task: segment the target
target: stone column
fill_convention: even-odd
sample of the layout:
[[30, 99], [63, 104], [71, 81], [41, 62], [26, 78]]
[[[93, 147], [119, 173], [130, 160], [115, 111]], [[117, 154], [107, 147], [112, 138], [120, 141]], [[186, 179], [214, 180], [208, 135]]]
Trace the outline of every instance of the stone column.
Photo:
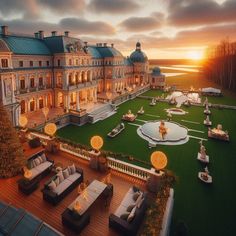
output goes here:
[[68, 73], [64, 72], [66, 73], [63, 73], [62, 81], [63, 83], [63, 88], [65, 89], [66, 88], [67, 89], [69, 83], [68, 80], [69, 80]]
[[27, 90], [28, 93], [29, 91], [30, 85], [30, 81], [28, 73], [25, 77], [25, 82]]
[[15, 111], [15, 115], [14, 113], [15, 119], [15, 125], [18, 126], [19, 124], [20, 111], [21, 112], [20, 106], [16, 108]]
[[79, 95], [79, 90], [76, 94], [76, 110], [80, 110], [80, 106]]
[[27, 105], [28, 111], [26, 112], [30, 112], [30, 100], [27, 100]]
[[12, 74], [11, 77], [11, 83], [12, 87], [11, 85], [12, 93], [12, 103], [15, 103], [16, 101], [14, 91], [15, 93], [15, 89], [16, 87], [15, 82]]
[[4, 87], [4, 83], [3, 76], [1, 76], [1, 87], [2, 99], [4, 106], [6, 102]]
[[48, 107], [48, 97], [47, 96], [49, 95], [45, 95], [44, 98], [44, 106], [47, 107]]
[[38, 110], [39, 108], [39, 97], [36, 97], [35, 100], [35, 110]]
[[35, 73], [34, 76], [34, 78], [36, 90], [37, 92], [39, 89], [39, 77], [40, 77], [38, 73]]
[[15, 76], [16, 90], [16, 94], [20, 94], [20, 80], [18, 75], [16, 72]]
[[67, 97], [67, 108], [69, 111], [70, 107], [70, 94], [68, 94]]
[[67, 95], [63, 94], [64, 108], [65, 109], [67, 110]]

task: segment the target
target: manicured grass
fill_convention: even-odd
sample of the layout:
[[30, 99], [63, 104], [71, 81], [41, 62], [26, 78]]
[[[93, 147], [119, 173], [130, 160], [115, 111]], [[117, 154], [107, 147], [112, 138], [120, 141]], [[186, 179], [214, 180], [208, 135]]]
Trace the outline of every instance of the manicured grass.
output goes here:
[[[202, 170], [204, 166], [196, 160], [197, 154], [199, 150], [199, 140], [191, 139], [185, 145], [170, 146], [160, 145], [153, 149], [149, 149], [146, 141], [140, 138], [137, 134], [137, 127], [125, 123], [126, 127], [122, 133], [113, 139], [107, 138], [107, 133], [119, 123], [122, 115], [131, 109], [135, 114], [142, 105], [146, 113], [137, 117], [141, 120], [166, 119], [166, 115], [165, 108], [172, 107], [166, 103], [159, 103], [153, 107], [149, 106], [150, 101], [143, 99], [136, 98], [119, 106], [117, 114], [103, 121], [98, 122], [94, 124], [87, 124], [81, 127], [70, 125], [58, 130], [57, 135], [84, 144], [89, 145], [89, 141], [92, 136], [98, 134], [104, 138], [104, 150], [110, 150], [116, 152], [120, 152], [132, 155], [136, 158], [149, 162], [149, 158], [151, 153], [156, 150], [164, 151], [168, 157], [168, 164], [167, 168], [171, 170], [177, 175], [179, 180], [174, 187], [175, 189], [175, 199], [171, 235], [174, 235], [174, 230], [178, 221], [183, 220], [188, 226], [190, 235], [197, 236], [207, 236], [212, 235], [216, 236], [229, 235], [235, 235], [236, 231], [235, 217], [236, 207], [235, 201], [236, 197], [236, 190], [235, 186], [236, 180], [236, 160], [235, 156], [236, 150], [236, 124], [235, 126], [236, 111], [226, 110], [211, 109], [212, 113], [211, 118], [214, 127], [220, 122], [224, 129], [228, 130], [230, 135], [230, 143], [214, 140], [207, 140], [204, 144], [210, 157], [209, 171], [213, 178], [213, 184], [208, 186], [198, 180], [197, 173]], [[192, 107], [189, 108], [181, 107], [190, 113], [183, 116], [173, 116], [173, 120], [191, 129], [204, 131], [204, 134], [190, 131], [190, 135], [207, 138], [207, 129], [202, 123], [205, 116], [201, 107]], [[182, 119], [201, 123], [199, 124], [184, 123]], [[159, 96], [161, 94], [150, 91], [151, 96]], [[146, 114], [159, 115], [161, 118], [154, 118]], [[140, 121], [136, 121], [135, 124], [144, 124]]]

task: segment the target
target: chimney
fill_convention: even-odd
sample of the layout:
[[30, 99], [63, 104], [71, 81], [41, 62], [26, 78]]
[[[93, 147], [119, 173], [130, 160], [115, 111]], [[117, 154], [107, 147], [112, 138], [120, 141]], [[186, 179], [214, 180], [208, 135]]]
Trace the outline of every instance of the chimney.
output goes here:
[[69, 31], [65, 31], [64, 34], [66, 37], [69, 37]]
[[107, 43], [102, 44], [105, 46], [103, 47], [107, 47]]
[[34, 33], [35, 37], [35, 38], [39, 38], [39, 33], [37, 32]]
[[8, 26], [1, 26], [2, 34], [2, 35], [6, 35], [4, 36], [8, 35]]
[[113, 48], [114, 47], [114, 43], [111, 43], [111, 47]]
[[41, 30], [37, 33], [39, 33], [39, 38], [42, 39], [44, 38], [44, 31]]
[[52, 31], [51, 34], [51, 36], [57, 36], [57, 31]]

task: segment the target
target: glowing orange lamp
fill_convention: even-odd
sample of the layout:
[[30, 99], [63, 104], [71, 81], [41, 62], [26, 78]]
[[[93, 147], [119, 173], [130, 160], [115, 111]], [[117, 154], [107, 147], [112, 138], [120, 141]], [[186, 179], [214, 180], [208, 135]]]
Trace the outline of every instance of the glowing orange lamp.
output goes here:
[[19, 120], [19, 125], [23, 128], [25, 128], [28, 122], [28, 120], [26, 116], [22, 115], [20, 115]]
[[56, 133], [57, 129], [57, 126], [53, 123], [48, 123], [44, 128], [44, 132], [49, 135], [52, 136]]
[[154, 167], [156, 170], [160, 170], [165, 168], [167, 164], [167, 157], [163, 152], [159, 151], [156, 151], [152, 153], [151, 156], [151, 162]]
[[90, 141], [90, 143], [93, 149], [98, 150], [102, 148], [104, 142], [103, 141], [102, 137], [98, 136], [93, 136]]

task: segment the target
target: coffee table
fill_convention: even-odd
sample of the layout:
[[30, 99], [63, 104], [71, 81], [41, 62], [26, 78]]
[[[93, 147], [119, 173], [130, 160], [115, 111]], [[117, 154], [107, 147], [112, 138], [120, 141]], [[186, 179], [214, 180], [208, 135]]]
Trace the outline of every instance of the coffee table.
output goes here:
[[[78, 233], [86, 226], [89, 224], [90, 220], [90, 215], [88, 212], [89, 208], [104, 191], [107, 187], [107, 185], [97, 180], [94, 180], [74, 201], [68, 206], [62, 214], [62, 223]], [[75, 210], [74, 207], [76, 203], [79, 203], [80, 207], [78, 210]]]
[[81, 207], [79, 207], [81, 208], [77, 211], [79, 215], [82, 215], [95, 201], [104, 191], [106, 189], [107, 185], [100, 181], [96, 180], [94, 180], [76, 199], [69, 205], [68, 210], [69, 208], [72, 212], [74, 209], [74, 207], [76, 203], [79, 203]]

